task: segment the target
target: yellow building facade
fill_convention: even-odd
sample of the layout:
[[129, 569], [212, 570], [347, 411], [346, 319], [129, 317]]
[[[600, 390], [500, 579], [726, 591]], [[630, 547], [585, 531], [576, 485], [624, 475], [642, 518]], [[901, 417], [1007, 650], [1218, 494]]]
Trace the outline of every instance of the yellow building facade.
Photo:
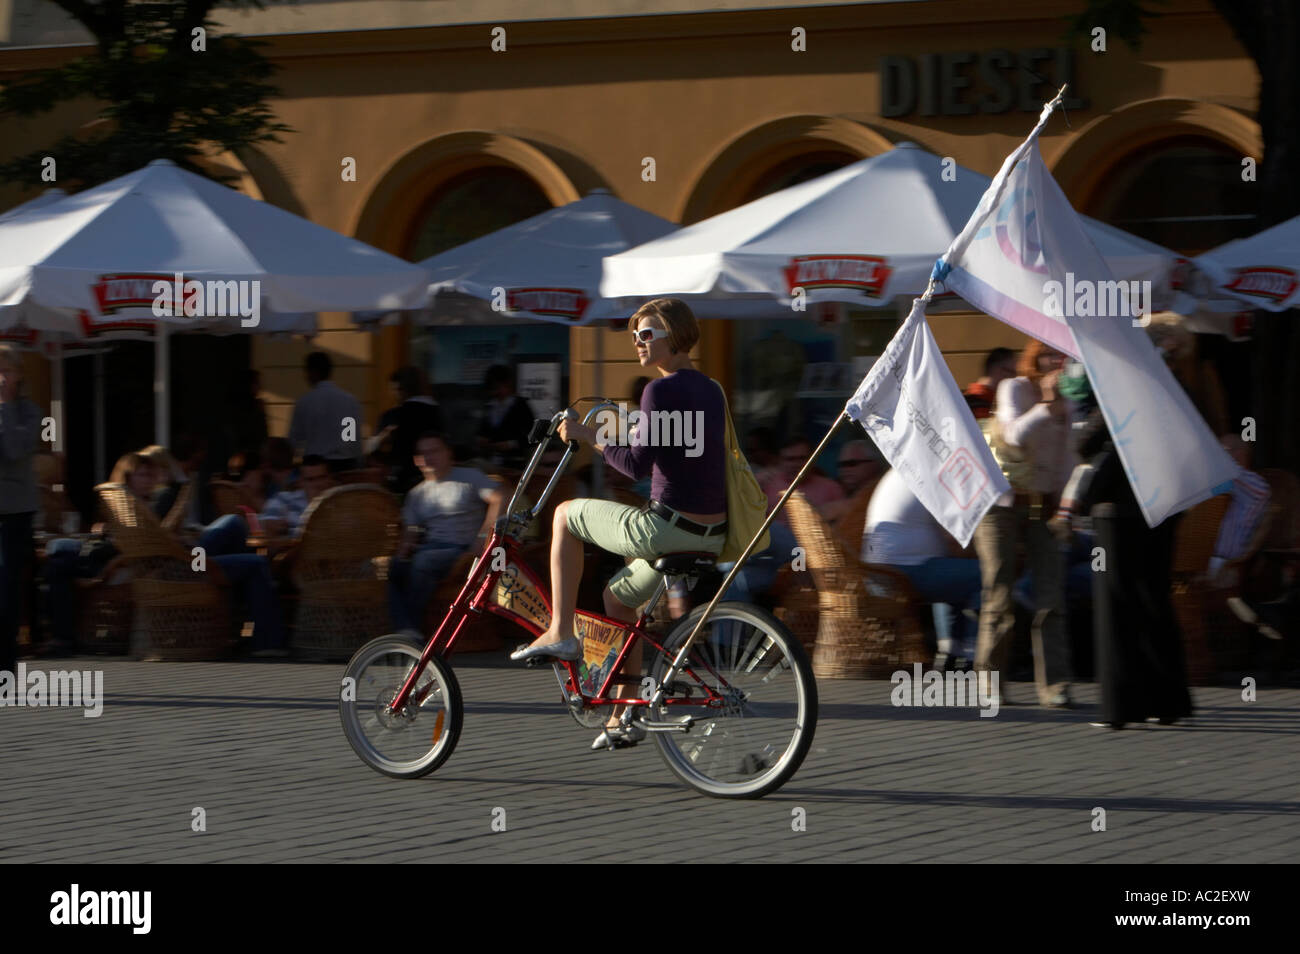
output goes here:
[[[1207, 0], [1172, 0], [1136, 55], [1117, 38], [1066, 40], [1066, 18], [1082, 9], [1082, 0], [1031, 0], [784, 4], [710, 2], [711, 12], [696, 14], [673, 2], [397, 3], [377, 1], [281, 6], [231, 17], [230, 28], [267, 38], [265, 54], [279, 66], [275, 115], [294, 129], [280, 144], [224, 162], [242, 170], [245, 191], [411, 260], [600, 188], [669, 220], [690, 224], [781, 187], [908, 142], [990, 176], [1031, 127], [1043, 102], [1069, 81], [1066, 116], [1051, 122], [1041, 140], [1045, 160], [1076, 208], [1189, 254], [1254, 230], [1241, 159], [1260, 156], [1256, 69]], [[362, 398], [370, 426], [389, 403], [387, 376], [403, 363], [423, 363], [438, 383], [439, 369], [471, 349], [464, 329], [357, 331], [343, 315], [325, 315], [315, 342], [253, 340], [253, 365], [260, 370], [273, 433], [285, 434], [292, 402], [302, 391], [301, 361], [308, 348], [321, 347], [336, 358], [336, 381]], [[765, 342], [801, 341], [806, 361], [851, 366], [854, 358], [878, 352], [900, 316], [856, 311], [836, 318], [792, 317], [789, 328], [706, 321], [698, 355], [702, 368], [737, 393], [766, 373], [745, 355]], [[568, 398], [597, 393], [626, 398], [638, 371], [622, 330], [557, 326], [546, 334], [522, 329], [516, 343], [566, 363]], [[983, 315], [934, 315], [931, 325], [960, 385], [975, 379], [989, 347], [1020, 347], [1022, 335]], [[27, 35], [13, 28], [0, 47], [0, 74], [54, 63], [84, 48], [31, 43], [76, 29], [50, 21]], [[90, 108], [23, 125], [20, 145], [85, 120]], [[0, 208], [33, 195], [6, 186]], [[21, 3], [0, 4], [0, 18], [12, 26]], [[776, 413], [754, 406], [755, 422]]]

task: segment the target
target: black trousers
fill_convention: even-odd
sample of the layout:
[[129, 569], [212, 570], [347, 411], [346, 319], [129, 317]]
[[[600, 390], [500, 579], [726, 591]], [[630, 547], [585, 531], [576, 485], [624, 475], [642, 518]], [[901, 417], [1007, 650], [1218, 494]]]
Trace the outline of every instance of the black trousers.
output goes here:
[[1140, 722], [1149, 717], [1180, 719], [1192, 714], [1192, 704], [1188, 689], [1182, 636], [1170, 598], [1170, 572], [1177, 516], [1168, 519], [1155, 528], [1148, 528], [1142, 517], [1117, 515], [1114, 505], [1100, 505], [1092, 513], [1097, 544], [1105, 553], [1105, 570], [1094, 572], [1094, 632], [1097, 679], [1101, 688], [1101, 720], [1105, 722]]
[[0, 515], [0, 670], [16, 672], [17, 640], [24, 602], [26, 574], [33, 555], [33, 541], [32, 534], [33, 512]]

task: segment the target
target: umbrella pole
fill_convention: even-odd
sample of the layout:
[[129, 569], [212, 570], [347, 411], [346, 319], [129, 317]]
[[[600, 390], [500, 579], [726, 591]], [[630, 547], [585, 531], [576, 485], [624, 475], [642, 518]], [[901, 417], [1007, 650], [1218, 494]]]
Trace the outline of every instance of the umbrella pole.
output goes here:
[[55, 453], [63, 453], [64, 449], [63, 437], [64, 433], [65, 380], [62, 341], [56, 341], [51, 362], [51, 383], [52, 387], [51, 406], [51, 413], [55, 426], [52, 448]]
[[93, 356], [94, 398], [93, 402], [94, 424], [94, 458], [96, 483], [101, 483], [107, 480], [106, 463], [106, 435], [104, 405], [104, 354], [98, 350]]
[[169, 434], [170, 430], [168, 393], [169, 377], [169, 347], [167, 321], [159, 319], [157, 323], [157, 336], [156, 340], [154, 388], [155, 398], [155, 443], [165, 447], [169, 446]]

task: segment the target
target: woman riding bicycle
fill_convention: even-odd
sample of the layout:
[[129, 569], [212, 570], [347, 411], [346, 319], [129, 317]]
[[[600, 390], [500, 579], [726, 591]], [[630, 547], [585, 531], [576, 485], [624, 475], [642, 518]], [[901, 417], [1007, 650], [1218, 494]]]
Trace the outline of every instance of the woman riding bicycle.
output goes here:
[[[688, 353], [700, 338], [697, 320], [684, 301], [658, 298], [642, 306], [629, 321], [641, 367], [657, 369], [660, 376], [644, 388], [641, 404], [642, 417], [632, 430], [628, 446], [605, 445], [598, 430], [566, 419], [557, 429], [560, 439], [589, 441], [611, 466], [635, 480], [651, 477], [651, 501], [642, 509], [599, 499], [577, 499], [561, 503], [555, 513], [550, 561], [553, 613], [550, 625], [533, 643], [511, 655], [516, 661], [539, 655], [572, 661], [582, 657], [582, 642], [573, 627], [585, 542], [636, 560], [613, 576], [604, 592], [605, 614], [621, 621], [634, 621], [637, 608], [652, 595], [661, 577], [649, 562], [670, 551], [721, 552], [726, 539], [725, 402], [717, 383], [695, 369]], [[592, 749], [633, 745], [645, 735], [636, 723], [621, 729], [617, 710]], [[624, 664], [627, 671], [640, 672], [641, 644], [639, 640]]]

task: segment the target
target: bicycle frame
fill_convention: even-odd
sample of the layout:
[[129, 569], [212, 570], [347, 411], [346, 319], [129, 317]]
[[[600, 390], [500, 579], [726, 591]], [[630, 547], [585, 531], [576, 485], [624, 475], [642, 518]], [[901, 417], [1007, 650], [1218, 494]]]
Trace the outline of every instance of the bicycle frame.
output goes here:
[[[560, 421], [571, 411], [566, 410], [553, 417], [546, 437], [538, 445], [510, 500], [505, 517], [499, 519], [470, 573], [435, 632], [431, 635], [418, 661], [389, 706], [393, 711], [424, 701], [413, 691], [430, 658], [436, 654], [445, 659], [450, 658], [458, 637], [471, 617], [488, 611], [511, 621], [535, 637], [544, 632], [537, 622], [492, 600], [503, 577], [510, 575], [510, 567], [516, 567], [544, 604], [548, 620], [554, 609], [539, 576], [520, 558], [522, 547], [518, 537], [541, 512], [577, 445], [571, 442], [536, 504], [530, 508], [516, 509], [520, 497], [536, 469]], [[671, 659], [669, 652], [644, 629], [653, 618], [652, 610], [664, 593], [669, 581], [665, 574], [643, 613], [633, 623], [578, 609], [575, 616], [620, 630], [623, 642], [615, 660], [594, 695], [583, 694], [576, 661], [556, 661], [557, 678], [562, 665], [567, 673], [567, 681], [561, 685], [570, 705], [597, 706], [645, 706], [647, 698], [614, 698], [607, 695], [611, 687], [629, 679], [622, 671], [633, 645], [641, 639]], [[671, 697], [663, 694], [661, 685], [652, 696], [659, 695], [661, 704], [721, 707], [725, 699], [685, 665], [681, 675], [688, 675], [703, 689], [704, 696]], [[603, 408], [615, 405], [604, 401], [588, 412], [584, 424]], [[722, 682], [705, 662], [702, 666]]]

